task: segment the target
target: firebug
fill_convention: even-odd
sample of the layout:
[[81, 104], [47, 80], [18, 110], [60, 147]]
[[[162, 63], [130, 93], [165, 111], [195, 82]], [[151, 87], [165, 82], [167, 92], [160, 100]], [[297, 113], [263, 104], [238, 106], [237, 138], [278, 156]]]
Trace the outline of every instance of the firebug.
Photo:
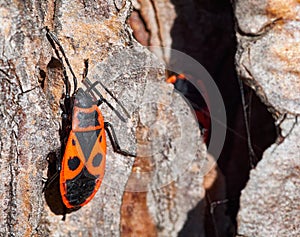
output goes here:
[[[62, 46], [55, 35], [47, 29], [46, 36], [62, 65], [63, 73], [64, 77], [65, 91], [64, 101], [62, 106], [61, 150], [61, 156], [57, 162], [57, 171], [55, 175], [48, 180], [48, 185], [53, 180], [59, 176], [59, 182], [61, 198], [66, 208], [72, 208], [81, 207], [85, 205], [93, 198], [100, 186], [104, 176], [105, 171], [106, 151], [107, 147], [106, 140], [106, 132], [109, 137], [114, 151], [126, 156], [130, 156], [135, 157], [136, 155], [120, 148], [114, 128], [109, 122], [105, 122], [99, 106], [104, 102], [117, 114], [120, 119], [125, 120], [120, 114], [102, 95], [95, 87], [99, 83], [114, 98], [121, 107], [125, 110], [121, 104], [101, 82], [97, 81], [93, 83], [87, 78], [88, 68], [88, 61], [85, 59], [85, 70], [83, 78], [83, 82], [87, 89], [77, 88], [77, 79]], [[70, 84], [63, 61], [63, 58], [66, 63], [73, 77], [74, 91], [70, 96]], [[100, 98], [95, 99], [94, 94]]]
[[204, 141], [207, 145], [209, 143], [210, 133], [211, 120], [208, 107], [203, 97], [204, 96], [209, 97], [205, 93], [205, 89], [203, 83], [202, 85], [201, 80], [197, 80], [197, 85], [201, 92], [193, 85], [191, 81], [187, 79], [186, 75], [182, 74], [173, 74], [166, 79], [166, 82], [173, 84], [177, 92], [178, 92], [188, 100], [192, 107], [196, 116], [198, 123], [203, 135]]

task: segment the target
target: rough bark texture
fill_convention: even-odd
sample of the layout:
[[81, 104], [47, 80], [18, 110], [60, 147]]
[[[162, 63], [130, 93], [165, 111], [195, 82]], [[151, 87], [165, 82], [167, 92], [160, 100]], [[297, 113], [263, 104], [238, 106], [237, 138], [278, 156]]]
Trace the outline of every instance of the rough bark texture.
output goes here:
[[243, 236], [300, 236], [300, 198], [299, 194], [300, 182], [299, 173], [300, 161], [299, 157], [300, 151], [299, 143], [300, 137], [299, 128], [300, 96], [299, 57], [299, 1], [280, 1], [274, 0], [248, 1], [238, 0], [235, 11], [238, 28], [238, 38], [237, 67], [240, 75], [256, 92], [263, 102], [268, 105], [274, 116], [281, 131], [277, 143], [266, 150], [261, 161], [256, 168], [251, 172], [250, 179], [242, 194], [241, 201], [241, 207], [238, 217], [238, 233]]
[[1, 3], [1, 26], [0, 30], [1, 38], [0, 69], [1, 113], [1, 136], [0, 140], [1, 146], [1, 181], [3, 185], [1, 189], [1, 226], [0, 230], [1, 236], [29, 236], [34, 233], [39, 226], [43, 209], [42, 178], [42, 171], [46, 169], [46, 158], [48, 153], [60, 144], [57, 135], [58, 124], [54, 122], [50, 106], [43, 94], [42, 90], [38, 83], [39, 73], [43, 39], [39, 37], [42, 20], [34, 16], [41, 14], [40, 7], [30, 2], [21, 2], [13, 4]]
[[[201, 145], [200, 134], [191, 137], [190, 134], [195, 132], [195, 121], [191, 123], [185, 123], [191, 114], [188, 108], [184, 108], [184, 103], [176, 93], [169, 99], [164, 94], [162, 88], [154, 87], [146, 92], [154, 98], [145, 97], [143, 110], [144, 112], [140, 114], [139, 129], [140, 136], [147, 137], [147, 143], [139, 143], [138, 148], [138, 153], [143, 154], [152, 154], [150, 162], [144, 155], [135, 161], [140, 163], [140, 166], [135, 166], [127, 184], [127, 190], [138, 191], [144, 191], [141, 193], [127, 193], [123, 200], [123, 213], [126, 218], [123, 217], [123, 236], [177, 236], [179, 232], [182, 228], [187, 218], [187, 214], [204, 196], [204, 190], [202, 185], [205, 161], [205, 156], [203, 144]], [[149, 101], [158, 103], [158, 109], [149, 104]], [[203, 229], [204, 222], [202, 217], [199, 222]], [[141, 206], [148, 206], [148, 209], [141, 208]], [[186, 147], [192, 151], [187, 153]], [[153, 217], [152, 222], [147, 216]], [[167, 117], [173, 119], [167, 121]], [[202, 146], [202, 153], [199, 152]], [[167, 138], [172, 136], [172, 140]], [[135, 208], [139, 212], [134, 212]], [[149, 190], [146, 194], [145, 190]]]
[[[136, 137], [142, 146], [137, 146], [137, 151], [142, 157], [148, 144], [152, 151], [158, 149], [155, 154], [148, 154], [146, 158], [154, 160], [155, 168], [143, 188], [156, 188], [147, 195], [147, 207], [153, 218], [154, 226], [159, 226], [158, 230], [151, 230], [147, 234], [158, 232], [162, 236], [175, 236], [181, 228], [189, 210], [203, 197], [202, 178], [200, 170], [204, 160], [204, 148], [200, 146], [200, 136], [196, 123], [192, 118], [190, 110], [179, 96], [173, 93], [172, 86], [164, 84], [164, 67], [146, 50], [142, 48], [132, 39], [130, 30], [125, 22], [130, 13], [130, 1], [36, 1], [30, 0], [11, 3], [0, 3], [0, 23], [1, 47], [0, 60], [1, 124], [0, 151], [1, 179], [3, 186], [0, 192], [1, 213], [0, 236], [120, 236], [120, 227], [122, 196], [125, 189], [136, 191], [139, 187], [125, 186], [134, 160], [113, 153], [109, 141], [108, 146], [106, 174], [102, 186], [93, 200], [86, 206], [67, 215], [66, 221], [61, 221], [62, 205], [55, 185], [43, 194], [42, 176], [47, 177], [47, 156], [51, 159], [59, 154], [60, 144], [59, 140], [60, 116], [59, 101], [63, 94], [62, 67], [45, 36], [44, 26], [48, 26], [57, 36], [64, 48], [77, 77], [81, 78], [84, 66], [83, 60], [88, 58], [90, 63], [89, 78], [93, 80], [101, 79], [125, 106], [131, 116], [126, 123], [122, 123], [104, 104], [101, 108], [106, 120], [114, 123], [121, 146], [131, 151], [135, 150]], [[176, 163], [172, 166], [172, 161], [183, 153], [186, 157], [180, 161], [189, 163]], [[138, 184], [139, 180], [135, 177], [134, 181]], [[165, 189], [159, 189], [170, 183]], [[109, 95], [103, 92], [109, 100]], [[112, 101], [113, 106], [119, 107]], [[183, 164], [186, 169], [181, 170]]]
[[136, 19], [142, 19], [142, 23], [144, 23], [147, 34], [143, 34], [135, 35], [138, 41], [144, 45], [151, 46], [158, 46], [163, 47], [154, 49], [155, 54], [164, 61], [169, 62], [170, 58], [170, 50], [172, 42], [171, 31], [173, 25], [176, 17], [175, 7], [172, 1], [158, 0], [153, 1], [149, 0], [134, 0], [133, 5], [136, 10], [135, 13], [139, 13], [140, 18], [135, 17], [131, 18], [131, 26], [135, 32], [141, 32], [140, 27], [142, 24]]
[[[203, 200], [190, 212], [183, 228], [178, 236], [229, 236], [233, 229], [229, 214], [234, 221], [238, 206], [238, 197], [248, 178], [248, 173], [250, 168], [246, 140], [245, 138], [241, 104], [239, 98], [240, 93], [235, 75], [234, 63], [235, 45], [232, 10], [229, 1], [223, 0], [212, 1], [208, 0], [195, 1], [177, 0], [140, 0], [133, 1], [134, 9], [134, 14], [130, 17], [129, 22], [133, 30], [135, 38], [144, 45], [150, 46], [157, 45], [168, 47], [181, 51], [192, 57], [204, 66], [212, 76], [219, 88], [225, 103], [228, 122], [228, 127], [225, 145], [221, 155], [218, 161], [221, 168], [216, 167], [215, 174], [204, 178], [213, 180], [207, 189], [205, 201]], [[167, 49], [154, 51], [156, 55], [170, 64], [178, 59]], [[254, 113], [260, 107], [260, 115], [266, 115], [266, 110], [258, 99]], [[261, 121], [257, 126], [265, 121], [257, 117], [252, 124]], [[261, 134], [257, 133], [256, 137], [261, 138]], [[261, 141], [256, 143], [263, 147]], [[198, 80], [202, 80], [200, 74]], [[226, 176], [225, 180], [222, 171]], [[201, 225], [204, 219], [205, 224]], [[267, 143], [265, 138], [263, 143]]]

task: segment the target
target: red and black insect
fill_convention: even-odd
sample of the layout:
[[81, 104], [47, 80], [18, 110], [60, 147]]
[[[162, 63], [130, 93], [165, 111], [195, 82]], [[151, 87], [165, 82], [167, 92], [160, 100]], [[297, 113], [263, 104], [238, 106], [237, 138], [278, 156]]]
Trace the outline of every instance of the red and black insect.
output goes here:
[[[110, 139], [114, 151], [127, 156], [135, 157], [136, 155], [120, 148], [113, 126], [109, 122], [105, 122], [101, 112], [98, 107], [104, 102], [117, 114], [120, 119], [125, 120], [101, 94], [95, 87], [98, 83], [122, 106], [101, 82], [97, 81], [93, 84], [87, 79], [88, 67], [88, 61], [85, 59], [85, 70], [83, 79], [83, 83], [88, 87], [85, 91], [82, 87], [77, 89], [77, 79], [67, 58], [63, 49], [56, 36], [47, 29], [47, 37], [58, 58], [62, 64], [64, 78], [65, 90], [64, 102], [62, 105], [62, 117], [61, 140], [62, 145], [61, 150], [61, 156], [58, 160], [57, 165], [57, 172], [48, 182], [48, 184], [59, 175], [59, 181], [60, 191], [63, 203], [68, 208], [82, 207], [86, 204], [93, 198], [100, 186], [105, 172], [106, 148], [106, 131]], [[66, 63], [73, 77], [74, 91], [70, 97], [70, 83], [64, 66], [63, 59]], [[95, 99], [93, 95], [95, 92], [99, 98]]]
[[205, 89], [203, 84], [202, 84], [200, 80], [197, 81], [197, 85], [201, 91], [201, 92], [194, 86], [190, 80], [188, 80], [184, 74], [174, 74], [166, 79], [167, 82], [173, 84], [175, 88], [175, 90], [181, 94], [188, 100], [192, 107], [194, 111], [198, 121], [198, 123], [203, 135], [204, 141], [207, 145], [209, 143], [211, 126], [211, 120], [208, 107], [203, 97], [204, 96], [208, 97], [205, 93]]

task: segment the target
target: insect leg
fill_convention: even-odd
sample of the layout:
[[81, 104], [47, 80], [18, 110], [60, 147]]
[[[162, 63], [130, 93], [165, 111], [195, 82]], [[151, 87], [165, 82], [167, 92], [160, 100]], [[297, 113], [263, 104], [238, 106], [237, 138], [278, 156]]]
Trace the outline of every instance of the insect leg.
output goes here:
[[[61, 105], [63, 113], [62, 114], [62, 127], [60, 130], [60, 136], [61, 146], [60, 153], [58, 157], [55, 155], [56, 165], [55, 169], [56, 169], [55, 173], [51, 175], [45, 183], [43, 190], [43, 192], [50, 187], [53, 182], [57, 179], [60, 173], [61, 169], [61, 159], [63, 156], [67, 140], [68, 137], [71, 129], [70, 117], [67, 112], [71, 108], [65, 108], [69, 106], [66, 104], [66, 100], [65, 99], [65, 103]], [[69, 100], [68, 100], [69, 102], [71, 101]]]
[[123, 155], [128, 156], [135, 157], [138, 155], [130, 153], [126, 150], [121, 149], [117, 138], [116, 135], [115, 131], [111, 123], [107, 122], [105, 122], [104, 125], [105, 130], [106, 130], [109, 137], [114, 150], [114, 152], [116, 152]]
[[42, 192], [46, 192], [44, 191], [49, 188], [54, 181], [58, 176], [59, 175], [59, 171], [56, 171], [54, 175], [53, 175], [45, 182], [45, 186], [43, 188]]
[[42, 192], [45, 192], [55, 181], [59, 174], [60, 168], [60, 160], [61, 159], [57, 158], [57, 152], [52, 152], [47, 155], [48, 166], [48, 178], [43, 178], [43, 187]]

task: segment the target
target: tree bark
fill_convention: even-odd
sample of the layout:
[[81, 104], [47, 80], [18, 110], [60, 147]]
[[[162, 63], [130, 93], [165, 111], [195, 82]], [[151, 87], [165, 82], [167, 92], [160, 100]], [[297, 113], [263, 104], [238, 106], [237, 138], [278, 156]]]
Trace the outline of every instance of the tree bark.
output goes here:
[[[172, 177], [172, 167], [155, 171], [143, 186], [154, 191], [147, 194], [147, 208], [154, 226], [159, 227], [162, 236], [175, 236], [182, 227], [188, 211], [203, 198], [202, 175], [199, 171], [205, 160], [205, 149], [201, 141], [198, 126], [192, 118], [191, 110], [178, 95], [173, 93], [173, 87], [164, 83], [165, 78], [164, 67], [149, 51], [141, 47], [132, 37], [126, 20], [130, 13], [131, 1], [72, 1], [66, 0], [45, 2], [29, 0], [12, 3], [2, 3], [0, 9], [1, 27], [0, 55], [1, 135], [0, 139], [1, 177], [3, 187], [0, 192], [1, 212], [0, 236], [120, 236], [121, 207], [124, 190], [139, 191], [138, 183], [127, 183], [134, 160], [114, 153], [108, 141], [106, 174], [102, 186], [92, 201], [81, 209], [70, 212], [67, 216], [66, 221], [62, 221], [63, 207], [57, 191], [57, 183], [52, 184], [53, 188], [48, 189], [43, 193], [43, 177], [49, 177], [55, 164], [55, 157], [59, 156], [60, 144], [59, 132], [61, 119], [60, 100], [63, 96], [64, 90], [61, 62], [57, 59], [45, 34], [45, 26], [55, 33], [63, 47], [78, 79], [82, 77], [84, 66], [84, 59], [89, 59], [89, 79], [94, 80], [101, 80], [126, 108], [130, 115], [126, 123], [122, 123], [106, 105], [100, 106], [106, 120], [114, 123], [121, 146], [133, 152], [137, 149], [138, 155], [148, 151], [151, 146], [159, 151], [146, 157], [159, 168], [167, 160], [173, 160], [180, 154], [187, 153], [192, 162], [181, 176]], [[167, 174], [170, 185], [162, 189], [167, 183], [159, 183]], [[148, 133], [154, 134], [145, 146], [144, 137]], [[103, 90], [106, 99], [114, 100]], [[152, 122], [156, 122], [157, 127], [150, 129]], [[113, 106], [121, 109], [116, 103], [112, 102]], [[191, 184], [193, 184], [191, 191], [187, 194]]]
[[249, 181], [242, 194], [241, 201], [241, 206], [238, 217], [238, 233], [242, 236], [300, 236], [300, 222], [299, 194], [300, 180], [298, 174], [300, 165], [299, 160], [300, 148], [299, 150], [300, 129], [299, 122], [300, 102], [299, 93], [300, 89], [299, 68], [299, 41], [298, 37], [299, 27], [299, 4], [295, 1], [275, 1], [236, 1], [235, 11], [238, 28], [238, 50], [236, 55], [238, 72], [245, 82], [253, 88], [264, 103], [268, 105], [273, 114], [280, 132], [277, 142], [267, 149], [264, 153], [263, 158], [256, 169], [252, 170]]

